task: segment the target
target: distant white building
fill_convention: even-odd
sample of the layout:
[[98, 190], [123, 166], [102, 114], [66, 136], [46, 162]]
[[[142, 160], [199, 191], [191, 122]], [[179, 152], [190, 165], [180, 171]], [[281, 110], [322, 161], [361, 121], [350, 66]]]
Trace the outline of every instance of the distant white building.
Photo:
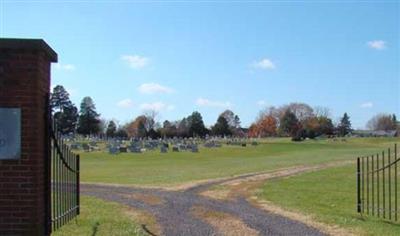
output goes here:
[[354, 130], [352, 133], [353, 136], [364, 137], [395, 137], [399, 134], [397, 130], [391, 130], [387, 131], [381, 130], [376, 131], [366, 130]]

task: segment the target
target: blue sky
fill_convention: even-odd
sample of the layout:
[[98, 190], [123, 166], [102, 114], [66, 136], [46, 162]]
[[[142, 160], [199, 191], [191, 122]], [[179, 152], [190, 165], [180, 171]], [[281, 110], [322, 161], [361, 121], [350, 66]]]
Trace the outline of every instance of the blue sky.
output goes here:
[[254, 121], [259, 111], [266, 106], [278, 106], [291, 102], [305, 102], [313, 106], [324, 106], [330, 108], [334, 121], [345, 112], [349, 113], [354, 127], [363, 127], [369, 118], [380, 112], [400, 114], [400, 5], [398, 1], [354, 2], [350, 3], [313, 1], [293, 2], [217, 2], [213, 1], [193, 2], [176, 1], [164, 2], [111, 1], [60, 1], [56, 3], [49, 1], [16, 1], [0, 0], [0, 37], [42, 38], [59, 54], [59, 63], [52, 66], [52, 85], [61, 84], [67, 88], [74, 103], [78, 106], [83, 96], [91, 96], [102, 116], [108, 119], [114, 118], [123, 123], [141, 114], [147, 109], [159, 110], [158, 120], [176, 120], [188, 115], [195, 110], [200, 111], [207, 125], [214, 123], [219, 113], [228, 108], [238, 114], [244, 127]]

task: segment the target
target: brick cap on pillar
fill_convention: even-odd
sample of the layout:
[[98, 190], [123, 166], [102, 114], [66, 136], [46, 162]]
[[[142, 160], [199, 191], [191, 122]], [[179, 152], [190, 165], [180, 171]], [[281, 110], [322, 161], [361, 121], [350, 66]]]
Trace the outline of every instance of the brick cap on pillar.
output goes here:
[[52, 62], [57, 62], [58, 58], [57, 54], [44, 40], [40, 39], [24, 39], [4, 38], [0, 38], [0, 49], [18, 49], [33, 50], [37, 50], [44, 51], [48, 57], [51, 63]]

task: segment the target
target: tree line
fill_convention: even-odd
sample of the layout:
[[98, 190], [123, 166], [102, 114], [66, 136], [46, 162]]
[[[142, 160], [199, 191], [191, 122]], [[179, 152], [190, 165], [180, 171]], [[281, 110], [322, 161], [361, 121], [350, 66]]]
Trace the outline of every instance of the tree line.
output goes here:
[[300, 141], [306, 138], [314, 138], [321, 135], [329, 135], [344, 136], [351, 132], [352, 128], [350, 118], [345, 112], [339, 123], [335, 126], [329, 115], [329, 109], [321, 107], [313, 108], [307, 104], [303, 103], [292, 103], [279, 107], [269, 107], [262, 111], [260, 113], [257, 119], [249, 128], [248, 136], [253, 137], [263, 137], [290, 136], [295, 141]]
[[[91, 97], [83, 97], [79, 110], [71, 101], [68, 93], [63, 86], [58, 85], [53, 88], [50, 99], [50, 106], [59, 131], [63, 134], [97, 135], [113, 138], [162, 138], [185, 137], [204, 137], [208, 135], [217, 136], [252, 137], [267, 137], [290, 136], [295, 141], [300, 141], [306, 138], [314, 138], [321, 135], [345, 136], [352, 131], [350, 118], [346, 112], [337, 124], [333, 123], [327, 108], [318, 107], [314, 108], [304, 103], [292, 103], [279, 107], [268, 107], [260, 112], [255, 122], [252, 123], [248, 129], [241, 127], [240, 117], [231, 110], [226, 110], [219, 115], [214, 125], [208, 128], [205, 125], [201, 114], [195, 111], [188, 116], [176, 121], [165, 120], [162, 124], [156, 121], [157, 113], [153, 111], [148, 111], [125, 124], [119, 125], [113, 120], [107, 121], [100, 118], [100, 114], [96, 110], [95, 103]], [[395, 115], [378, 114], [369, 121], [367, 125], [371, 130], [390, 130], [399, 128]]]

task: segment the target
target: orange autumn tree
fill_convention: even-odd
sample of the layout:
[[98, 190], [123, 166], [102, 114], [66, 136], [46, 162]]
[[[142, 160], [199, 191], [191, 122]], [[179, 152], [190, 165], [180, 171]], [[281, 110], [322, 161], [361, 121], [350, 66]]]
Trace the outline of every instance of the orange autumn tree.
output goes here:
[[144, 138], [146, 135], [146, 126], [145, 128], [146, 120], [146, 116], [142, 115], [140, 116], [138, 116], [135, 120], [128, 124], [127, 129], [128, 136], [131, 137]]
[[249, 137], [263, 137], [276, 136], [277, 134], [277, 120], [271, 115], [264, 115], [266, 116], [261, 116], [257, 121], [250, 126], [249, 131]]
[[250, 125], [248, 132], [248, 137], [254, 137], [252, 138], [258, 137], [258, 128], [256, 123], [254, 123]]

